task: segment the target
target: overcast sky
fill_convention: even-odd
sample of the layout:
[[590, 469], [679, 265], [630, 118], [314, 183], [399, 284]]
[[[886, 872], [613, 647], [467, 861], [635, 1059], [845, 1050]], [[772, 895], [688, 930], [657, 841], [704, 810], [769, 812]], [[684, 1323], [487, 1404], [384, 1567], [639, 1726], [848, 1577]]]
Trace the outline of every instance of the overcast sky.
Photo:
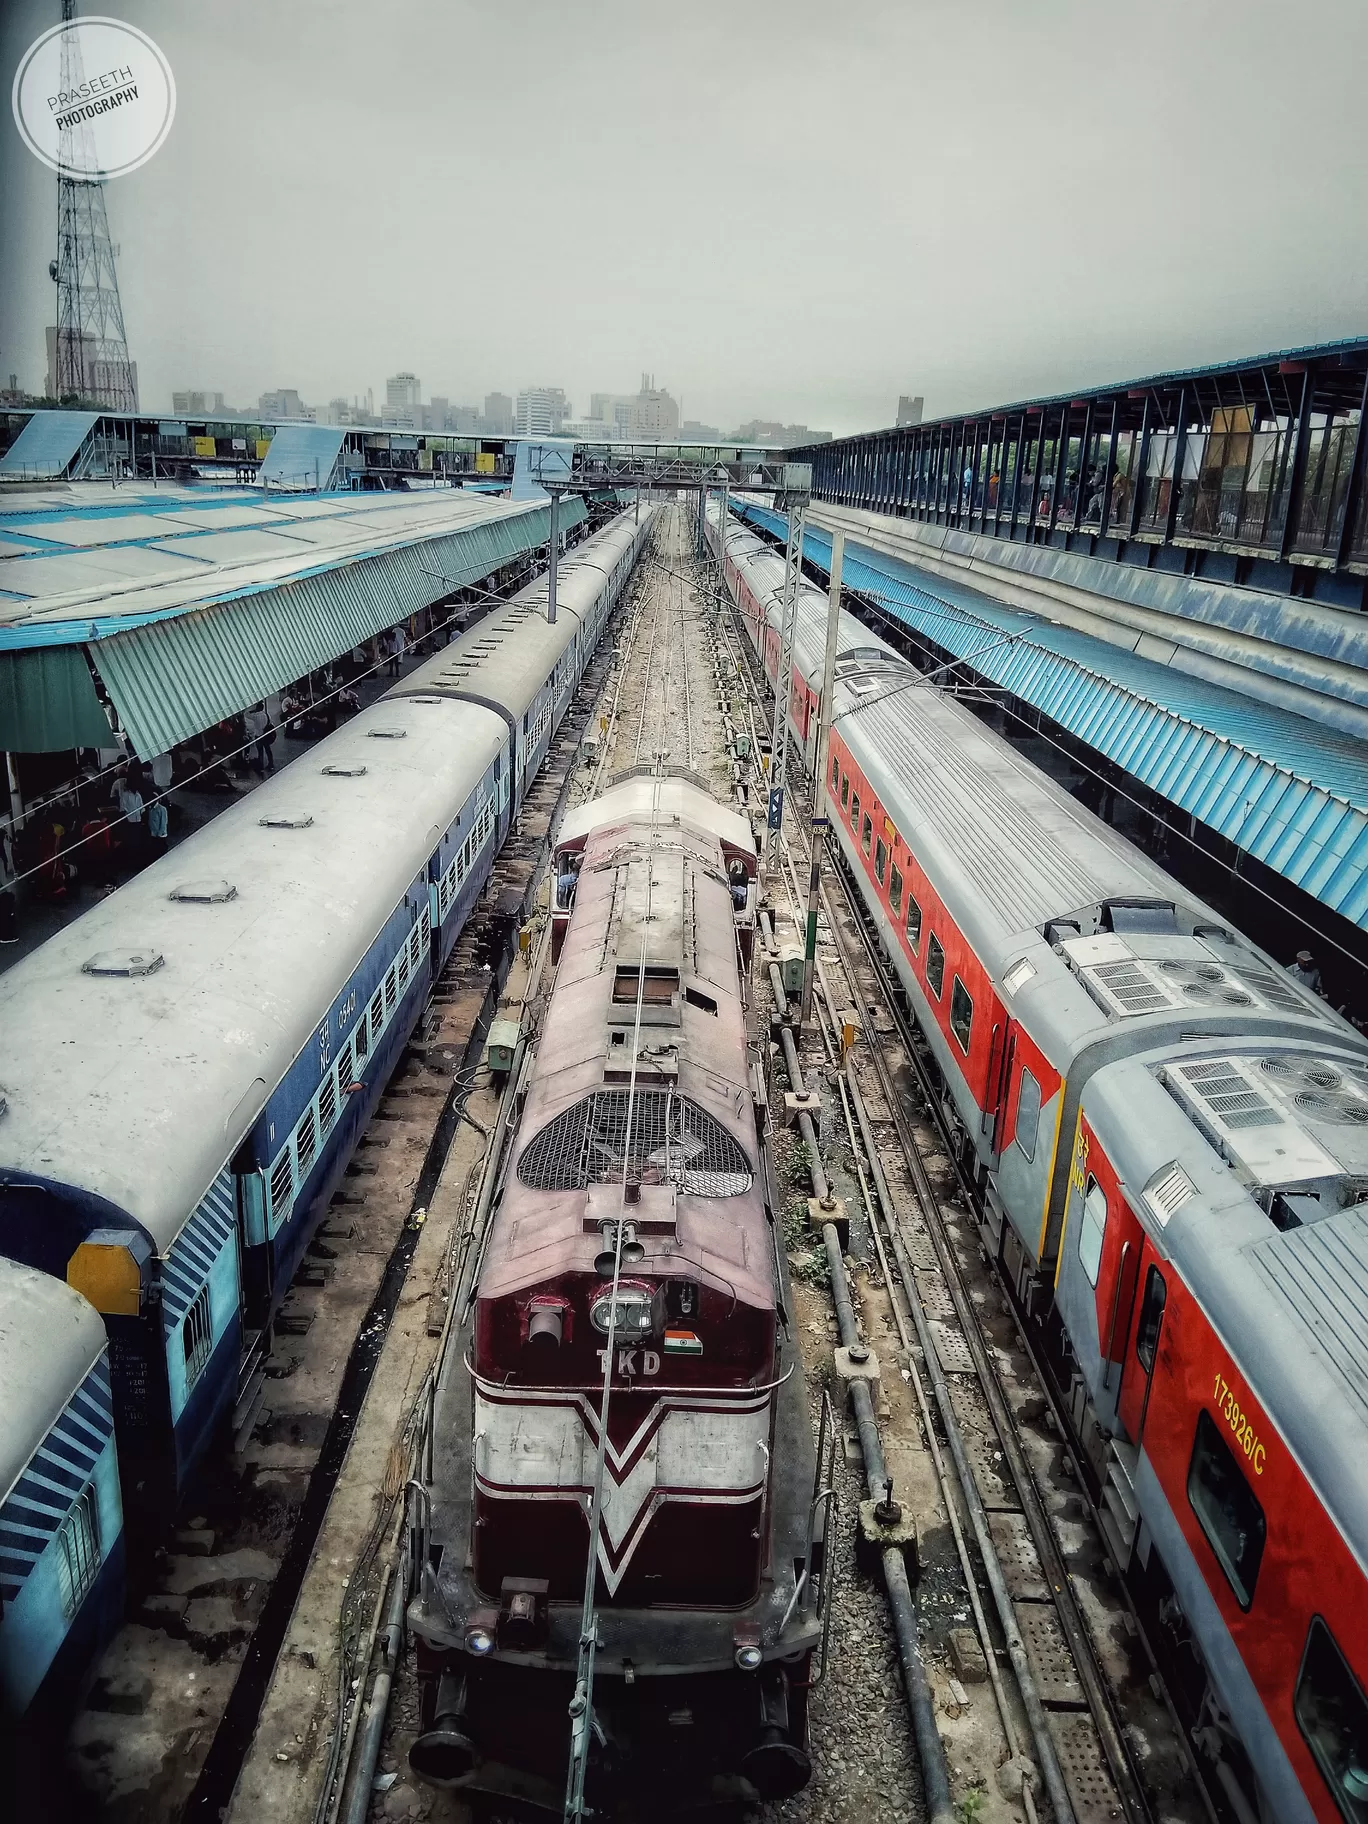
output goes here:
[[[681, 399], [686, 416], [728, 426], [757, 415], [845, 431], [892, 422], [899, 392], [924, 392], [929, 415], [1368, 331], [1367, 7], [1359, 0], [958, 0], [588, 0], [230, 0], [90, 0], [150, 32], [174, 67], [179, 107], [169, 141], [146, 167], [107, 186], [125, 314], [144, 409], [169, 409], [172, 387], [220, 388], [234, 404], [291, 384], [312, 404], [376, 389], [400, 367], [462, 404], [532, 383], [561, 384], [584, 413], [592, 390], [633, 391], [644, 369]], [[56, 178], [24, 150], [10, 119], [0, 160], [0, 374], [42, 388], [45, 324], [54, 321]], [[56, 0], [10, 0], [0, 10], [6, 94], [22, 50], [59, 15]]]

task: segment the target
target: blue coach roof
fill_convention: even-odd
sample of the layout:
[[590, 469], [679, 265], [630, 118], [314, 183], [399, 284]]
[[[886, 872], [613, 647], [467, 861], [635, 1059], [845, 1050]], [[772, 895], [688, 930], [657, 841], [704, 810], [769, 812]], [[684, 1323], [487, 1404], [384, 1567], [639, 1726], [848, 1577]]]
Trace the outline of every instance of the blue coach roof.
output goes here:
[[[977, 592], [937, 577], [933, 589], [916, 567], [848, 540], [843, 572], [845, 584], [994, 682], [1030, 703], [1155, 790], [1354, 923], [1368, 929], [1368, 757], [1361, 742], [1298, 716], [1031, 615], [1004, 608]], [[813, 529], [804, 535], [804, 556], [824, 571], [830, 564], [831, 536]], [[741, 515], [767, 530], [783, 536], [787, 519], [767, 507], [737, 503]]]

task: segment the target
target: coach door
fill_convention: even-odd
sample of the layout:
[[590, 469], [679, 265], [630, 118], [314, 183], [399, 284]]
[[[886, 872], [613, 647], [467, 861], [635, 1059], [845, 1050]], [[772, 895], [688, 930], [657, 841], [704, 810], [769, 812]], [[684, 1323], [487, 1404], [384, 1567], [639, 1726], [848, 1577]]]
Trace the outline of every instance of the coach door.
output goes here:
[[1146, 1237], [1138, 1265], [1133, 1301], [1134, 1309], [1121, 1368], [1118, 1415], [1126, 1436], [1137, 1445], [1141, 1443], [1152, 1383], [1165, 1319], [1169, 1288], [1167, 1277], [1169, 1270]]

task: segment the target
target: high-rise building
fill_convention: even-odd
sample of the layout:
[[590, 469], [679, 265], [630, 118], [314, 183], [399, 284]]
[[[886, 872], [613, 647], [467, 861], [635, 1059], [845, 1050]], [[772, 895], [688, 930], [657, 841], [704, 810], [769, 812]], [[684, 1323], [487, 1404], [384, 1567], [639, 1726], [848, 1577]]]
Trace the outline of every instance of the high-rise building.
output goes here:
[[425, 413], [425, 426], [436, 433], [449, 429], [449, 400], [446, 396], [433, 395], [429, 401]]
[[512, 434], [513, 422], [513, 399], [497, 391], [485, 396], [482, 429], [491, 436], [506, 436]]
[[669, 442], [678, 438], [680, 422], [679, 406], [667, 390], [655, 388], [654, 376], [643, 374], [640, 391], [632, 403], [629, 434], [634, 441], [653, 442]]
[[232, 408], [225, 406], [224, 395], [221, 391], [190, 390], [173, 390], [172, 403], [173, 412], [179, 417], [201, 417], [231, 413]]
[[896, 422], [897, 426], [915, 426], [922, 422], [924, 407], [924, 395], [913, 396], [903, 395], [899, 398]]
[[590, 415], [582, 434], [624, 441], [670, 442], [680, 436], [680, 414], [678, 402], [664, 389], [655, 388], [653, 375], [642, 374], [640, 391], [635, 395], [592, 393]]
[[53, 399], [78, 398], [82, 401], [99, 403], [125, 397], [129, 388], [135, 400], [137, 391], [137, 365], [117, 352], [109, 356], [107, 342], [92, 332], [61, 331], [63, 338], [59, 354], [58, 326], [47, 326], [45, 333], [47, 353], [46, 395]]
[[259, 412], [262, 418], [269, 421], [297, 419], [312, 422], [316, 420], [317, 414], [316, 409], [304, 405], [297, 390], [293, 388], [282, 388], [263, 393], [259, 400]]
[[514, 419], [514, 434], [521, 436], [558, 436], [564, 423], [572, 415], [572, 407], [561, 387], [529, 387], [519, 392]]
[[409, 411], [421, 404], [421, 386], [417, 376], [408, 372], [401, 372], [388, 378], [386, 382], [386, 412]]

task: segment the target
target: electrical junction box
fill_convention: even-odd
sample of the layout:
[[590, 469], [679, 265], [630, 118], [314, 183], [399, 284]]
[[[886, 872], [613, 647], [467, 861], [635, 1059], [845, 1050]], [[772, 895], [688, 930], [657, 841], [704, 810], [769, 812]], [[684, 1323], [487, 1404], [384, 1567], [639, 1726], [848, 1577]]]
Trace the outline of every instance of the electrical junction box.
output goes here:
[[511, 1070], [521, 1031], [520, 1022], [506, 1019], [492, 1022], [485, 1047], [485, 1062], [491, 1071], [507, 1074]]
[[778, 962], [781, 982], [785, 992], [789, 996], [800, 995], [803, 989], [805, 968], [805, 956], [803, 950], [795, 945], [785, 945], [780, 948]]

